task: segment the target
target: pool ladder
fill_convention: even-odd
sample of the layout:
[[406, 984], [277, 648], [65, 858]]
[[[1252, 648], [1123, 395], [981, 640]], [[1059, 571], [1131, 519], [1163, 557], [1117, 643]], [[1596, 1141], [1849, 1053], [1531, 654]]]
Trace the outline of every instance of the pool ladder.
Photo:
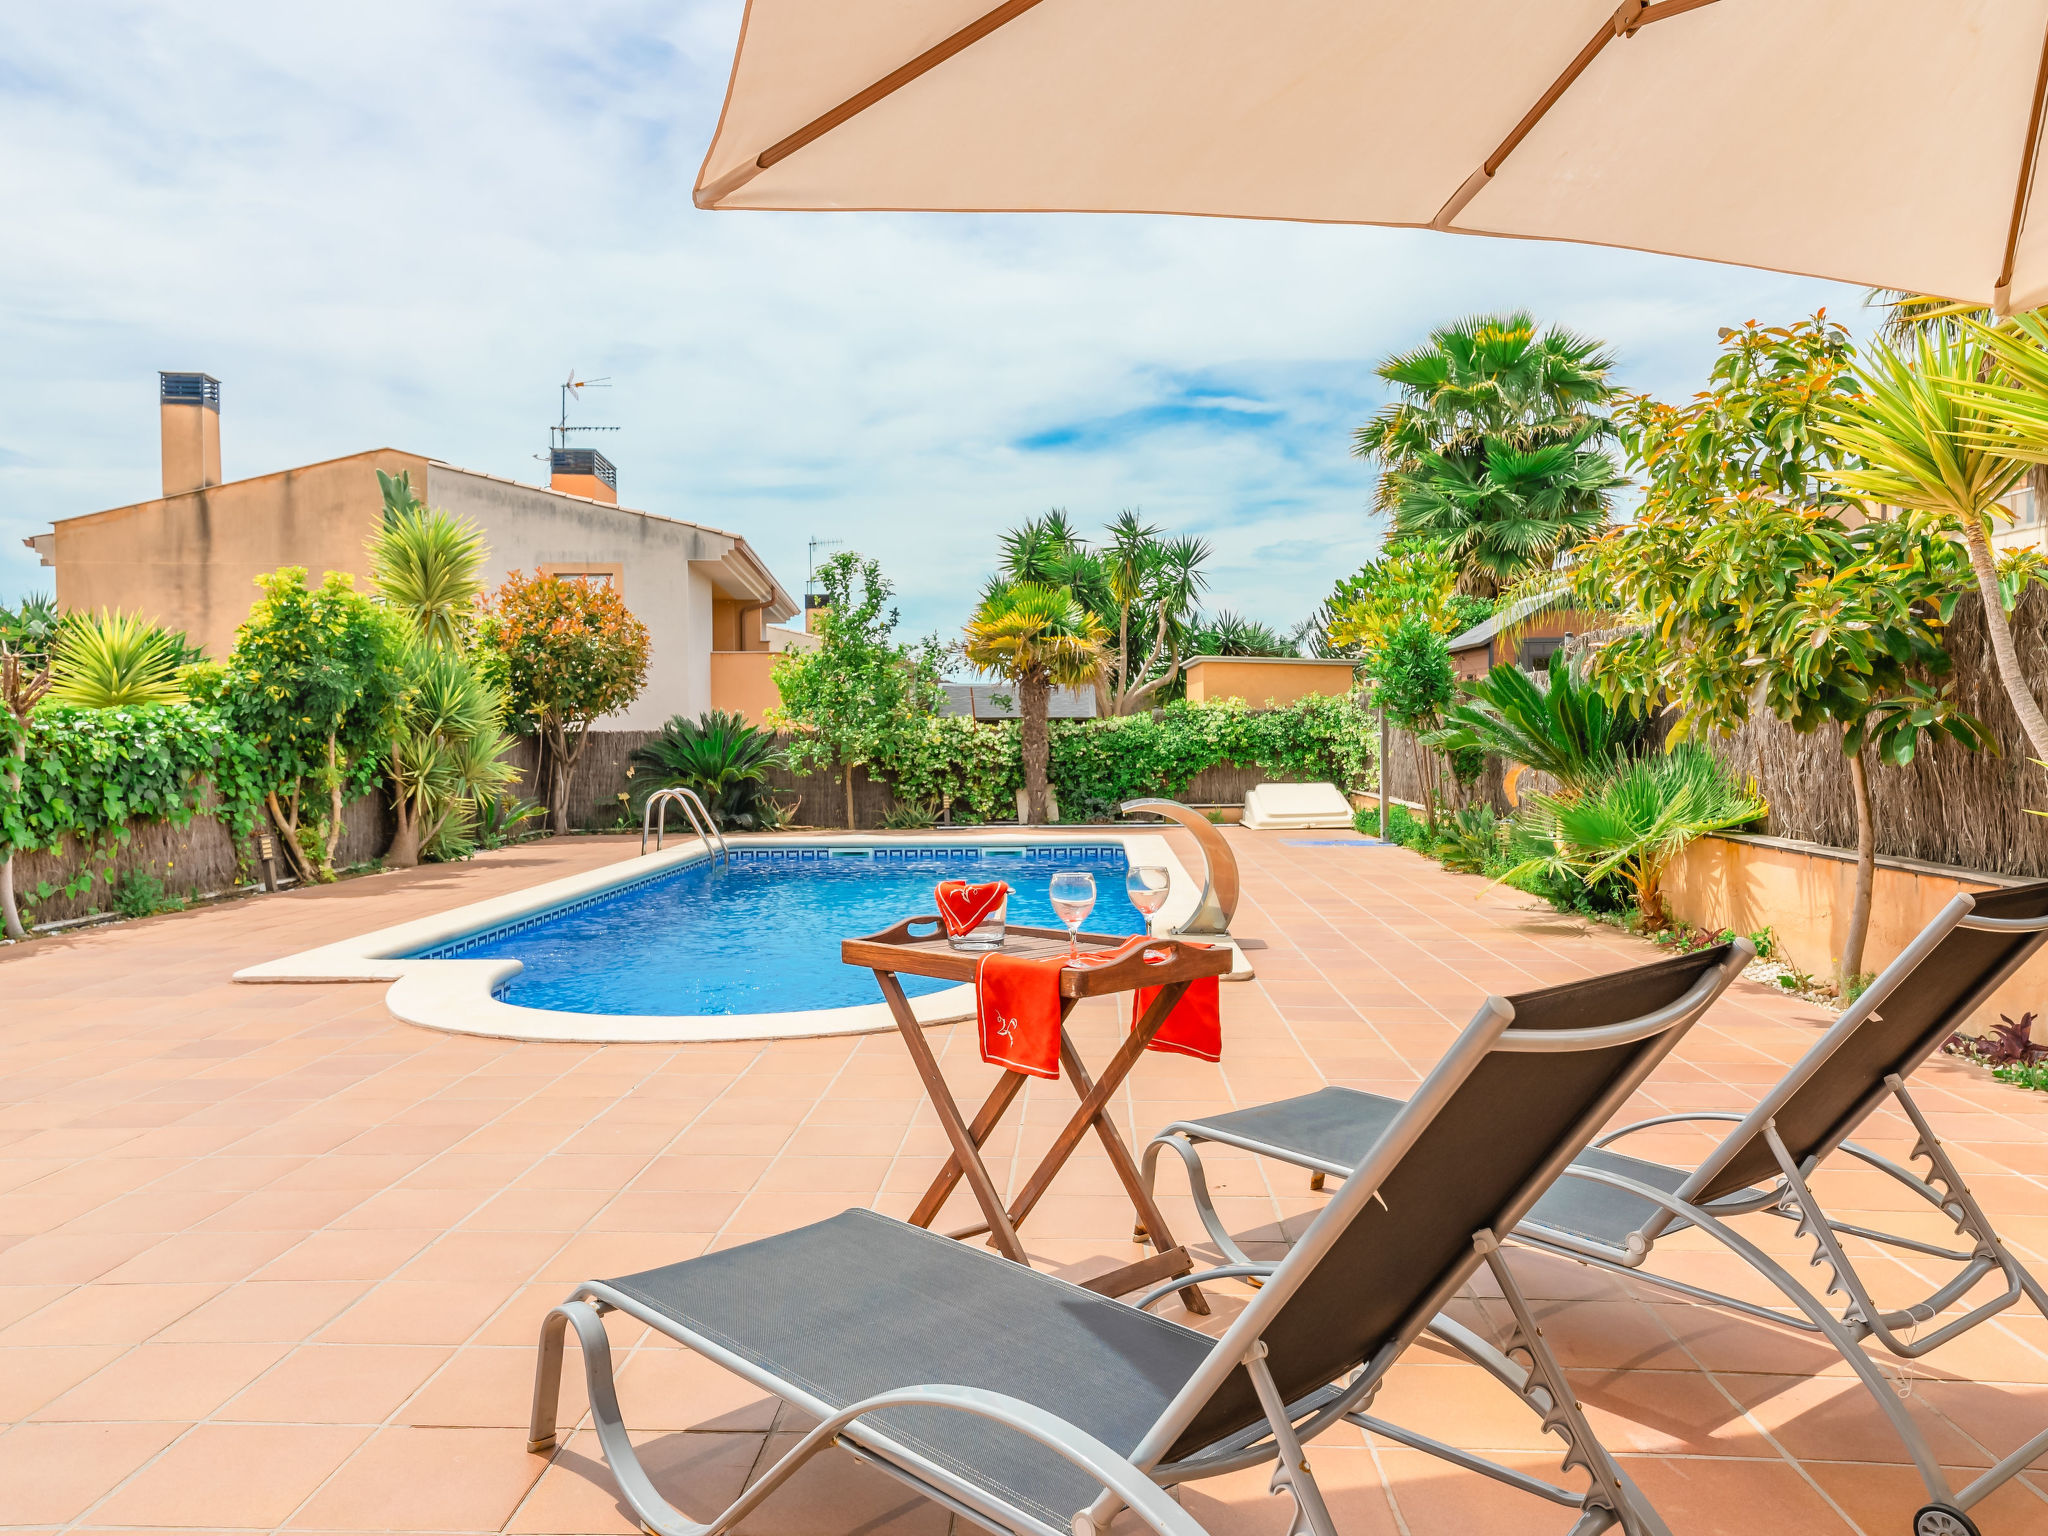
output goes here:
[[[730, 863], [729, 849], [707, 806], [695, 791], [684, 787], [666, 787], [648, 796], [643, 816], [642, 855], [646, 854], [650, 828], [653, 833], [656, 852], [661, 848], [665, 830], [666, 806], [671, 803], [679, 804], [693, 829], [711, 852], [714, 867], [720, 854]], [[716, 848], [711, 847], [715, 838]]]

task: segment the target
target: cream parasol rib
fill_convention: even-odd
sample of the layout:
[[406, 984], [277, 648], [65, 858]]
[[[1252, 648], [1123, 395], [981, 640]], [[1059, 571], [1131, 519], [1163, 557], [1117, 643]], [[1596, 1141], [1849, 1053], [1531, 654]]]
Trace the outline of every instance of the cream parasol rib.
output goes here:
[[909, 209], [1144, 212], [1377, 224], [1653, 250], [2028, 308], [2048, 300], [2048, 233], [2026, 225], [2048, 90], [2048, 0], [1444, 0], [965, 0], [749, 0], [724, 110], [695, 193], [704, 208]]

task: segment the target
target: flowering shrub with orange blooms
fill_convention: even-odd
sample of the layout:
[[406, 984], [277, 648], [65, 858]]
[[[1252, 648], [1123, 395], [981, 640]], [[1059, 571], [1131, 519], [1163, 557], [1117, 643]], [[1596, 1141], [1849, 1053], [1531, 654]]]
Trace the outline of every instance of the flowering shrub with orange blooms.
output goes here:
[[567, 831], [568, 788], [589, 726], [633, 702], [645, 685], [649, 656], [649, 634], [611, 585], [541, 576], [528, 577], [515, 569], [491, 597], [483, 628], [483, 642], [496, 658], [494, 668], [506, 691], [509, 714], [521, 725], [536, 732], [544, 743], [547, 799], [555, 832]]

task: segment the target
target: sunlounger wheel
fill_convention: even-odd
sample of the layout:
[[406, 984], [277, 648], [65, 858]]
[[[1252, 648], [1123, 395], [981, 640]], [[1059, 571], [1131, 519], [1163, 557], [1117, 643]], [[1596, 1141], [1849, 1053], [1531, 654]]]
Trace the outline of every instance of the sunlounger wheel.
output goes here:
[[1913, 1536], [1981, 1536], [1979, 1529], [1963, 1512], [1944, 1505], [1931, 1504], [1920, 1509], [1914, 1519]]

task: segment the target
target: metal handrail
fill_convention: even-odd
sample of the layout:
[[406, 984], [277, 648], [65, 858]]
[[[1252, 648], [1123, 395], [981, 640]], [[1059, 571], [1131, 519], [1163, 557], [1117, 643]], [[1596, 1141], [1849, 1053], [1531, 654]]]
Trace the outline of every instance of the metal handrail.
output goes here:
[[653, 831], [656, 851], [661, 848], [665, 835], [665, 814], [668, 803], [679, 804], [694, 831], [712, 855], [714, 866], [721, 853], [730, 862], [729, 849], [707, 806], [696, 792], [686, 787], [670, 785], [649, 795], [643, 814], [642, 856], [646, 853], [650, 827]]

